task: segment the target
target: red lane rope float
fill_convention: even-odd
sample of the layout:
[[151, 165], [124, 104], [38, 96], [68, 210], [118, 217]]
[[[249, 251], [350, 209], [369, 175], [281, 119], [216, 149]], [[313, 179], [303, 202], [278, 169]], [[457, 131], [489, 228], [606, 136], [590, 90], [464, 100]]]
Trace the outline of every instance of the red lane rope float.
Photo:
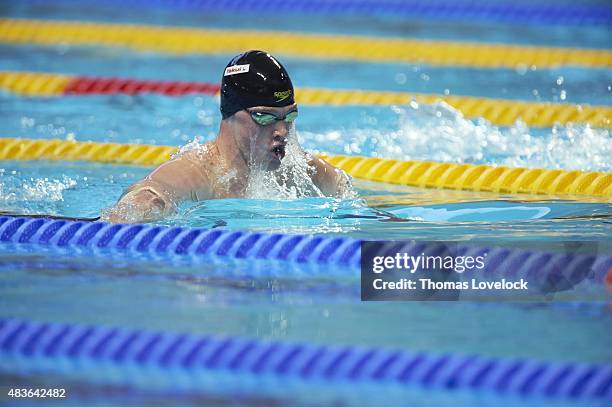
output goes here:
[[152, 92], [172, 96], [177, 96], [194, 93], [215, 95], [219, 92], [220, 86], [216, 84], [178, 81], [140, 80], [130, 79], [108, 78], [101, 78], [82, 76], [78, 76], [68, 82], [63, 93], [75, 95], [124, 93], [131, 95], [142, 93]]
[[609, 267], [605, 276], [605, 285], [608, 291], [608, 292], [612, 293], [612, 267]]

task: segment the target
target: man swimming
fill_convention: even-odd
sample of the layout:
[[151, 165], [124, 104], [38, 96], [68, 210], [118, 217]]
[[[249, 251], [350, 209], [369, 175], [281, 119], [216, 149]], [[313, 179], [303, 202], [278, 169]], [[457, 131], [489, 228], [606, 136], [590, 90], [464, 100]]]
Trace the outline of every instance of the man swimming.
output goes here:
[[[274, 177], [286, 154], [289, 133], [298, 114], [292, 83], [286, 70], [272, 55], [262, 51], [249, 51], [233, 58], [226, 67], [222, 78], [220, 107], [222, 115], [219, 133], [216, 139], [202, 146], [179, 154], [157, 168], [146, 177], [128, 188], [114, 207], [101, 216], [105, 221], [130, 223], [154, 221], [174, 213], [180, 202], [189, 200], [196, 201], [246, 196], [250, 180], [255, 171], [264, 171]], [[298, 154], [303, 154], [308, 164], [306, 173], [321, 195], [341, 197], [351, 189], [349, 179], [344, 172], [321, 159], [307, 155], [300, 149]]]

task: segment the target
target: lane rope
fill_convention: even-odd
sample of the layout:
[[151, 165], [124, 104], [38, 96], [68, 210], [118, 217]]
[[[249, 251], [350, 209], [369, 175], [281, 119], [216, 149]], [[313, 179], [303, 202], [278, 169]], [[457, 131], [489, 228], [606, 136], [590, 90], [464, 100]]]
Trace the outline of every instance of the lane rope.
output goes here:
[[[583, 25], [587, 26], [612, 24], [612, 8], [606, 5], [558, 4], [553, 2], [533, 3], [497, 0], [493, 2], [476, 2], [472, 0], [429, 0], [425, 2], [418, 0], [294, 0], [290, 2], [283, 0], [243, 0], [239, 2], [232, 0], [104, 0], [77, 0], [82, 4], [102, 4], [110, 6], [159, 8], [178, 10], [194, 10], [210, 12], [276, 12], [301, 14], [332, 15], [356, 15], [360, 16], [383, 15], [390, 15], [421, 19], [465, 21], [475, 22], [473, 20], [519, 24]], [[61, 0], [61, 2], [73, 5], [75, 0]]]
[[341, 168], [349, 174], [357, 178], [373, 181], [429, 188], [438, 188], [505, 193], [591, 195], [612, 197], [612, 173], [590, 172], [544, 169], [514, 168], [502, 166], [444, 163], [420, 161], [405, 161], [381, 158], [346, 156], [323, 156], [330, 163]]
[[400, 62], [492, 68], [514, 68], [533, 65], [539, 68], [548, 68], [566, 65], [600, 68], [612, 68], [612, 51], [605, 50], [511, 45], [488, 43], [419, 40], [314, 34], [302, 34], [286, 32], [221, 30], [127, 24], [21, 19], [0, 19], [0, 42], [18, 44], [56, 45], [60, 43], [68, 45], [88, 45], [119, 46], [137, 50], [176, 54], [235, 54], [250, 49], [264, 49], [274, 54], [283, 56], [379, 62]]
[[[498, 395], [558, 399], [587, 400], [608, 399], [612, 397], [612, 365], [516, 359], [449, 353], [441, 354], [349, 346], [336, 346], [261, 340], [228, 336], [208, 336], [90, 325], [81, 325], [0, 318], [0, 369], [14, 373], [50, 373], [88, 377], [94, 372], [105, 381], [135, 382], [138, 375], [152, 373], [155, 380], [142, 379], [142, 385], [185, 386], [191, 391], [207, 391], [211, 385], [218, 391], [228, 386], [218, 386], [220, 380], [240, 386], [251, 383], [253, 392], [267, 391], [260, 383], [252, 383], [248, 378], [272, 377], [278, 387], [278, 380], [291, 380], [293, 384], [337, 385], [342, 384], [394, 384], [404, 388], [412, 386], [435, 389], [494, 393]], [[219, 378], [214, 384], [209, 381], [215, 377]]]
[[[428, 188], [437, 188], [504, 193], [519, 193], [561, 195], [590, 195], [612, 198], [612, 173], [541, 169], [515, 168], [500, 166], [446, 163], [422, 161], [407, 161], [370, 157], [320, 155], [328, 162], [343, 169], [351, 176], [365, 180]], [[0, 138], [0, 159], [9, 160], [77, 160], [106, 163], [146, 165], [158, 165], [166, 161], [177, 151], [177, 147], [136, 144], [125, 144], [35, 139]]]
[[35, 140], [11, 138], [0, 138], [0, 159], [27, 160], [54, 160], [87, 161], [103, 163], [128, 164], [151, 166], [159, 165], [171, 158], [172, 154], [178, 152], [177, 147], [167, 146], [159, 146], [139, 144], [130, 144], [66, 141], [57, 139], [47, 140]]
[[359, 266], [360, 256], [360, 240], [347, 238], [300, 235], [257, 233], [234, 231], [216, 228], [208, 230], [197, 228], [170, 227], [138, 224], [132, 225], [113, 224], [104, 222], [85, 222], [51, 219], [38, 219], [3, 216], [0, 220], [0, 242], [10, 242], [20, 244], [38, 244], [64, 247], [68, 246], [117, 249], [125, 251], [163, 253], [180, 256], [213, 257], [289, 262], [307, 265], [312, 264], [354, 269]]
[[[237, 231], [216, 228], [212, 229], [173, 227], [140, 224], [128, 225], [99, 222], [5, 216], [0, 216], [0, 242], [19, 244], [35, 244], [47, 246], [100, 249], [115, 249], [127, 253], [148, 253], [207, 260], [218, 258], [222, 260], [249, 260], [252, 265], [248, 270], [239, 272], [251, 276], [276, 274], [281, 277], [339, 274], [356, 277], [360, 276], [362, 240], [344, 237]], [[463, 282], [475, 277], [485, 277], [489, 279], [510, 278], [513, 282], [523, 278], [538, 295], [569, 291], [585, 281], [604, 287], [608, 271], [612, 266], [612, 256], [598, 252], [599, 248], [591, 247], [592, 254], [530, 250], [508, 246], [481, 246], [470, 244], [408, 241], [395, 248], [397, 252], [416, 257], [452, 253], [456, 256], [486, 257], [485, 268], [465, 271], [457, 275]], [[257, 267], [256, 260], [263, 260], [293, 264], [278, 270], [272, 270], [268, 266]], [[373, 246], [376, 253], [385, 253], [390, 248]], [[301, 266], [310, 268], [306, 274]]]
[[[415, 101], [420, 104], [432, 104], [444, 102], [459, 110], [468, 118], [483, 117], [496, 126], [510, 126], [520, 119], [530, 127], [551, 127], [556, 124], [579, 123], [587, 123], [594, 127], [612, 128], [612, 108], [605, 106], [597, 106], [549, 103], [541, 103], [461, 96], [450, 96], [427, 94], [354, 90], [299, 88], [296, 91], [296, 100], [303, 105], [405, 105]], [[164, 81], [75, 76], [44, 73], [26, 72], [0, 71], [0, 88], [17, 94], [29, 96], [45, 96], [107, 94], [122, 93], [132, 95], [143, 93], [158, 93], [170, 96], [179, 96], [193, 93], [215, 95], [219, 93], [219, 85], [210, 83], [174, 81]]]

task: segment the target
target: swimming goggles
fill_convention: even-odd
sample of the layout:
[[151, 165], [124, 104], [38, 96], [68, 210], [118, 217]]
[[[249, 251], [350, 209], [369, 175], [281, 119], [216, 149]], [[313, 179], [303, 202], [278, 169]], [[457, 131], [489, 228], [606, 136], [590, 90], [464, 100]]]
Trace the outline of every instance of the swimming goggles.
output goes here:
[[249, 111], [250, 115], [257, 124], [264, 126], [271, 124], [277, 121], [284, 121], [287, 123], [291, 123], [297, 119], [298, 113], [297, 109], [289, 112], [283, 117], [279, 117], [271, 113], [263, 112], [259, 112]]

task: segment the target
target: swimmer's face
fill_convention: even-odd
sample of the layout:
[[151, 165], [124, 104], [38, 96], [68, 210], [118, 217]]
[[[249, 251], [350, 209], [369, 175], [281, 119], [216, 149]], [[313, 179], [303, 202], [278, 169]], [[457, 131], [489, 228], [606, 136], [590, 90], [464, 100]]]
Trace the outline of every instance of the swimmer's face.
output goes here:
[[244, 136], [240, 142], [242, 151], [255, 163], [262, 166], [267, 170], [273, 171], [279, 168], [282, 160], [285, 156], [286, 152], [287, 139], [292, 122], [295, 118], [297, 114], [297, 104], [284, 107], [253, 107], [237, 112], [234, 116], [237, 123], [241, 128], [241, 132]]

